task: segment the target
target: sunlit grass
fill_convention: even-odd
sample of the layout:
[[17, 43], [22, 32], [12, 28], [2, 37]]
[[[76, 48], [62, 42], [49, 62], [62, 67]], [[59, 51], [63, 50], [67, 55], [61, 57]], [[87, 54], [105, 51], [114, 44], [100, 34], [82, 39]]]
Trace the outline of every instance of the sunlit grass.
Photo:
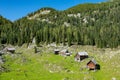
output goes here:
[[[18, 48], [17, 48], [16, 54], [12, 55], [10, 54], [5, 55], [6, 60], [7, 60], [4, 66], [5, 66], [10, 70], [7, 72], [2, 72], [0, 75], [0, 80], [89, 80], [111, 80], [112, 78], [116, 78], [116, 80], [119, 80], [120, 78], [119, 73], [120, 75], [120, 57], [119, 59], [120, 54], [120, 50], [118, 49], [114, 50], [108, 49], [99, 49], [94, 47], [88, 46], [79, 46], [78, 48], [70, 47], [69, 46], [69, 50], [73, 52], [72, 56], [66, 57], [58, 55], [54, 55], [52, 52], [52, 50], [45, 51], [45, 53], [41, 52], [36, 54], [34, 52], [34, 48], [29, 49], [24, 47]], [[98, 71], [90, 71], [86, 68], [86, 64], [91, 58], [84, 60], [83, 61], [79, 63], [74, 61], [74, 56], [77, 51], [86, 51], [90, 54], [88, 55], [94, 57], [100, 65], [101, 67], [102, 68]], [[44, 48], [41, 48], [39, 49], [44, 51]], [[17, 54], [19, 52], [23, 53], [21, 54]], [[46, 48], [45, 50], [47, 50]], [[112, 54], [112, 58], [111, 56]]]

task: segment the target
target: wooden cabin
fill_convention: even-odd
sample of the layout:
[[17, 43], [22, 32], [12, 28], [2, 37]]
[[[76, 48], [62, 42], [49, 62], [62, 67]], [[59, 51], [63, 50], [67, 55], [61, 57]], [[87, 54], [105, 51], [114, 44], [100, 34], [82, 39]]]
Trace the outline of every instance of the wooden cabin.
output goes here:
[[88, 58], [88, 53], [86, 52], [78, 52], [75, 56], [75, 61], [78, 61], [79, 62], [86, 58]]
[[15, 48], [7, 48], [7, 51], [13, 53], [15, 52]]
[[59, 54], [63, 56], [70, 56], [71, 54], [71, 52], [70, 52], [66, 49], [59, 52]]
[[60, 51], [58, 50], [60, 49], [55, 49], [54, 52], [55, 55], [58, 55]]
[[89, 68], [89, 70], [100, 70], [100, 65], [94, 60], [90, 60], [87, 64], [87, 68]]

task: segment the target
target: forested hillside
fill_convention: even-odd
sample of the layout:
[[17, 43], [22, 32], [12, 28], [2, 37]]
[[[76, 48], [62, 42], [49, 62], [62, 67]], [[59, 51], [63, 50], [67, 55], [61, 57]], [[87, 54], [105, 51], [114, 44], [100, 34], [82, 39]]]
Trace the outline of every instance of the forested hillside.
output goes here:
[[[12, 31], [14, 31], [14, 28], [12, 27], [13, 23], [9, 20], [6, 19], [0, 15], [0, 43], [2, 44], [9, 43], [9, 40], [13, 39], [12, 38], [12, 36], [9, 35], [12, 35]], [[16, 37], [17, 39], [17, 36]], [[10, 37], [11, 37], [11, 38], [10, 38]]]
[[114, 48], [119, 46], [120, 44], [120, 14], [120, 1], [114, 0], [116, 1], [110, 2], [101, 3], [93, 4], [88, 3], [86, 4], [81, 4], [68, 9], [63, 11], [58, 11], [54, 9], [50, 8], [43, 8], [24, 17], [12, 23], [8, 21], [7, 21], [0, 17], [0, 19], [2, 19], [0, 23], [0, 40], [1, 44], [6, 44], [4, 43], [15, 45], [21, 45], [25, 43], [31, 43], [34, 38], [35, 38], [37, 46], [38, 45], [42, 43], [46, 43], [47, 44], [55, 42], [55, 43], [59, 44], [61, 43], [65, 45], [69, 45], [69, 46], [73, 44], [84, 45], [94, 45], [101, 48], [107, 47]]

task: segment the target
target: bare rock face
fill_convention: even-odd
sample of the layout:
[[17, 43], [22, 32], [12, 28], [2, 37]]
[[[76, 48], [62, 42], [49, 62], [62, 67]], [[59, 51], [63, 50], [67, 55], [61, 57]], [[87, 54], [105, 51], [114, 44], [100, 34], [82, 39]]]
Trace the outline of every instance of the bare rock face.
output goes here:
[[52, 11], [48, 10], [43, 10], [45, 11], [40, 12], [40, 14], [48, 14]]
[[50, 13], [52, 11], [50, 10], [44, 10], [40, 11], [40, 13], [36, 13], [36, 14], [30, 17], [28, 16], [26, 17], [30, 20], [35, 19], [39, 17], [41, 15], [45, 15]]
[[66, 16], [71, 17], [80, 18], [81, 17], [81, 13], [76, 13], [78, 14], [69, 14]]

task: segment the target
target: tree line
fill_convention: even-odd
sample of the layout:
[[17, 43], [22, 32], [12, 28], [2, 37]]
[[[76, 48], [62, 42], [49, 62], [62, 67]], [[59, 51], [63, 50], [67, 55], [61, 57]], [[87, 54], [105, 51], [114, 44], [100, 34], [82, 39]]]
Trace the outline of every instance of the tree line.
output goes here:
[[[54, 23], [50, 23], [37, 20], [36, 19], [32, 20], [28, 20], [27, 17], [24, 17], [14, 22], [13, 23], [8, 20], [7, 20], [2, 17], [0, 17], [0, 43], [3, 44], [8, 44], [17, 45], [21, 46], [22, 44], [27, 43], [27, 44], [31, 43], [34, 38], [35, 38], [37, 46], [38, 45], [45, 43], [48, 44], [55, 42], [57, 44], [62, 44], [71, 46], [72, 44], [81, 45], [91, 45], [96, 46], [102, 48], [106, 47], [115, 48], [119, 46], [120, 44], [120, 26], [119, 28], [120, 22], [119, 23], [120, 15], [120, 1], [116, 1], [112, 2], [108, 2], [99, 4], [86, 4], [81, 6], [81, 5], [76, 6], [65, 11], [58, 12], [60, 11], [55, 11], [51, 14], [43, 16], [39, 16], [40, 19], [44, 19], [46, 17], [51, 21]], [[71, 14], [77, 14], [75, 13], [79, 13], [82, 15], [79, 17], [69, 17], [66, 15]], [[64, 21], [65, 22], [68, 24], [71, 24], [68, 26], [64, 25]], [[83, 7], [85, 8], [82, 10], [78, 8], [82, 8]], [[56, 14], [57, 18], [54, 17]], [[35, 13], [39, 13], [39, 10], [38, 12]], [[87, 22], [83, 21], [86, 20]], [[33, 16], [35, 14], [34, 12]]]

